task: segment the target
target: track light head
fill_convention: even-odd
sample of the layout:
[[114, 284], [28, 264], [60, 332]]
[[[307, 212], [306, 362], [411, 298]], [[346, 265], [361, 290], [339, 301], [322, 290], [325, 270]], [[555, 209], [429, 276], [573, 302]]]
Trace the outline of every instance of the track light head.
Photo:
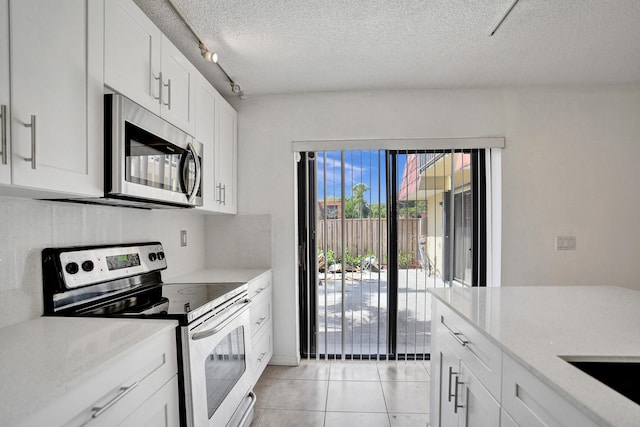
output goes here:
[[201, 42], [199, 42], [199, 49], [200, 47], [202, 57], [206, 60], [213, 63], [217, 63], [218, 61], [218, 57], [217, 53], [212, 52]]

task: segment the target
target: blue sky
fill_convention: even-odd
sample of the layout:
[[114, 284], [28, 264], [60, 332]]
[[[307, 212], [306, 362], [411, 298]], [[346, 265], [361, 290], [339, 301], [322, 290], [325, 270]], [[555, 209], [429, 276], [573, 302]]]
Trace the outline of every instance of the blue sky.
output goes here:
[[[372, 150], [365, 151], [345, 151], [345, 197], [349, 198], [353, 185], [360, 183], [366, 184], [370, 189], [364, 194], [369, 204], [381, 202], [386, 203], [386, 179], [384, 151]], [[325, 152], [318, 152], [316, 156], [318, 188], [317, 198], [320, 200], [326, 197], [340, 197], [341, 185], [340, 181], [341, 175], [341, 151], [327, 151]], [[405, 156], [399, 156], [399, 176], [398, 181], [400, 181], [404, 167]], [[326, 183], [326, 195], [325, 192], [325, 181]], [[325, 179], [325, 169], [326, 171], [326, 182]]]

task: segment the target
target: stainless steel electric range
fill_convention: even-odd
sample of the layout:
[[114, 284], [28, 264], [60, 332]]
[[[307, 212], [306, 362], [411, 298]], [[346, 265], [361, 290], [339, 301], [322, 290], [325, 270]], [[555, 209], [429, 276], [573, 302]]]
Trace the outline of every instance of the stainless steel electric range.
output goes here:
[[62, 316], [136, 317], [144, 318], [177, 319], [180, 325], [177, 332], [181, 389], [181, 424], [189, 427], [248, 426], [252, 419], [255, 396], [251, 389], [250, 373], [253, 369], [248, 364], [251, 359], [249, 323], [251, 302], [247, 297], [249, 286], [245, 283], [178, 284], [162, 283], [161, 273], [167, 266], [164, 249], [159, 241], [119, 245], [83, 246], [44, 249], [42, 254], [44, 304], [44, 314]]

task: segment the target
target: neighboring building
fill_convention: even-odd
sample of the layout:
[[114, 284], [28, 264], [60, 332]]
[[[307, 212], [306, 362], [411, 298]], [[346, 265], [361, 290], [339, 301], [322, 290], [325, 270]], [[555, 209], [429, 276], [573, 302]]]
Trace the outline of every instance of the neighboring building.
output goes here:
[[[398, 192], [398, 201], [427, 201], [427, 214], [419, 224], [418, 239], [420, 262], [423, 268], [435, 273], [445, 281], [453, 278], [463, 283], [469, 283], [471, 279], [470, 253], [472, 241], [471, 177], [471, 155], [466, 153], [453, 153], [453, 160], [450, 153], [410, 153], [407, 157], [404, 173]], [[448, 231], [451, 220], [454, 224], [454, 250], [449, 247]], [[453, 191], [454, 210], [448, 209]], [[450, 263], [451, 255], [453, 255], [453, 272]]]
[[342, 208], [340, 199], [330, 199], [328, 200], [318, 200], [318, 219], [338, 219], [342, 218]]

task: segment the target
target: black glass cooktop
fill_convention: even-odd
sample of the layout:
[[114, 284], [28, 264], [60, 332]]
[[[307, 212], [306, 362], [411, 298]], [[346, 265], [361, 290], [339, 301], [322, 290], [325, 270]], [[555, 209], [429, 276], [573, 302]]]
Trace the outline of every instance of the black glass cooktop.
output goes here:
[[243, 295], [247, 293], [248, 287], [247, 283], [235, 282], [229, 283], [190, 283], [176, 284], [166, 283], [162, 285], [162, 297], [169, 299], [168, 315], [186, 315], [188, 324], [207, 313], [220, 311]]

